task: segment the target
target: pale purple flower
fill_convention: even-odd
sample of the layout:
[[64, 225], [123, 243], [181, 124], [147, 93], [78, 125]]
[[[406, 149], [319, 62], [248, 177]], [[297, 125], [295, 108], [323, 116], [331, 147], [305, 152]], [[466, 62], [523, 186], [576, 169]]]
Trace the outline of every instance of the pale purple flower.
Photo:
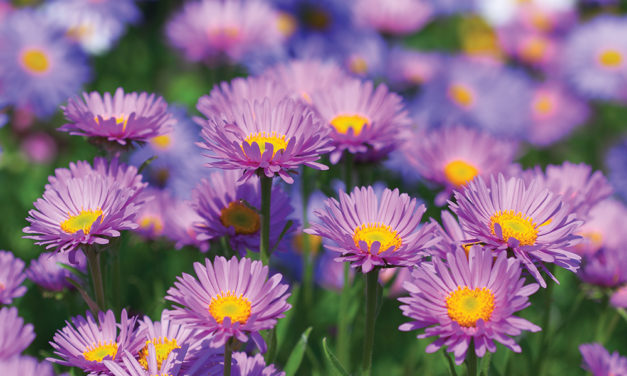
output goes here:
[[69, 270], [58, 264], [64, 264], [72, 267], [85, 274], [87, 270], [87, 261], [83, 252], [76, 252], [74, 259], [74, 263], [70, 262], [68, 253], [51, 252], [47, 253], [42, 253], [36, 260], [32, 260], [29, 267], [26, 271], [27, 277], [42, 288], [53, 291], [61, 291], [66, 288], [73, 288], [73, 285], [66, 280], [70, 278], [80, 283], [77, 276]]
[[22, 297], [26, 293], [27, 289], [22, 283], [26, 277], [23, 270], [25, 265], [22, 260], [14, 256], [12, 252], [6, 251], [0, 251], [0, 304], [11, 304], [14, 298]]
[[[277, 370], [273, 364], [267, 365], [262, 354], [257, 354], [253, 356], [249, 356], [244, 352], [234, 352], [232, 355], [232, 361], [231, 376], [285, 376], [285, 372]], [[224, 365], [223, 363], [211, 370], [214, 372], [211, 374], [219, 375], [224, 373]]]
[[235, 257], [227, 261], [224, 257], [217, 256], [213, 264], [209, 259], [205, 259], [205, 264], [194, 262], [194, 269], [198, 279], [186, 273], [178, 277], [173, 287], [168, 290], [166, 299], [178, 304], [171, 313], [171, 318], [196, 327], [204, 334], [211, 335], [211, 347], [223, 346], [229, 338], [234, 337], [244, 344], [250, 336], [263, 353], [266, 349], [266, 344], [258, 331], [273, 328], [276, 324], [278, 318], [284, 317], [284, 312], [292, 307], [286, 301], [290, 294], [286, 292], [289, 286], [281, 283], [282, 274], [275, 274], [268, 279], [269, 268], [258, 261], [253, 261], [247, 258], [239, 260]]
[[590, 372], [594, 376], [604, 376], [613, 375], [620, 376], [627, 375], [627, 358], [623, 357], [616, 351], [611, 354], [599, 343], [580, 344], [579, 349], [583, 358], [582, 368]]
[[32, 324], [24, 324], [24, 320], [18, 316], [18, 310], [14, 307], [3, 307], [0, 311], [0, 359], [5, 360], [9, 359], [14, 356], [19, 354], [27, 348], [35, 338], [34, 328]]
[[355, 21], [362, 26], [369, 27], [383, 33], [395, 35], [403, 35], [410, 34], [419, 30], [430, 20], [433, 14], [433, 8], [428, 1], [420, 0], [397, 0], [388, 2], [376, 0], [357, 0], [352, 4]]
[[582, 241], [574, 246], [571, 250], [583, 256], [593, 256], [600, 248], [622, 249], [627, 242], [627, 207], [622, 202], [612, 198], [608, 198], [599, 202], [590, 209], [587, 217], [583, 225], [577, 230], [576, 234], [582, 237]]
[[52, 364], [47, 361], [39, 362], [37, 359], [30, 356], [16, 356], [14, 357], [0, 360], [0, 374], [4, 375], [35, 376], [55, 376], [55, 373], [53, 369]]
[[615, 307], [618, 308], [627, 308], [627, 285], [626, 285], [617, 289], [612, 295], [610, 299], [610, 304]]

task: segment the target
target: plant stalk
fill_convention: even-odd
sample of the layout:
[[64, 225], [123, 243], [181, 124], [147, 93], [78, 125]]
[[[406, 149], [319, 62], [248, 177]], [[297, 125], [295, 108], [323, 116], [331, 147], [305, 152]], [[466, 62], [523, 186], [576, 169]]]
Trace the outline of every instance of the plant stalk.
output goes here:
[[269, 237], [270, 235], [270, 209], [271, 201], [272, 179], [260, 173], [261, 195], [261, 216], [260, 220], [261, 224], [260, 241], [260, 252], [261, 260], [264, 265], [269, 265], [270, 253]]
[[366, 283], [366, 312], [363, 353], [362, 366], [363, 375], [368, 376], [371, 374], [372, 358], [374, 343], [375, 326], [377, 299], [377, 291], [379, 268], [376, 267], [365, 275]]
[[[105, 298], [101, 267], [100, 262], [100, 254], [95, 246], [91, 245], [84, 248], [86, 255], [90, 272], [92, 279], [95, 297], [97, 306], [98, 306], [99, 310], [104, 311], [105, 307]], [[98, 314], [95, 311], [94, 314]]]

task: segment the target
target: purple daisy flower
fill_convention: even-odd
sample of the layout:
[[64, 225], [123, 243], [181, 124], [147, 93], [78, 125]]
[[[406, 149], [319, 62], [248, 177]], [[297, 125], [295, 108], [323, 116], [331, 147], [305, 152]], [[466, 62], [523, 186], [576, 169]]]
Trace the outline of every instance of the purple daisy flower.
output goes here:
[[181, 11], [176, 14], [168, 23], [166, 31], [170, 43], [182, 51], [188, 60], [213, 63], [227, 57], [230, 61], [238, 62], [248, 54], [256, 50], [267, 49], [272, 50], [281, 46], [285, 35], [281, 33], [279, 13], [266, 2], [257, 0], [249, 1], [236, 0], [227, 1], [201, 0], [187, 2]]
[[610, 304], [615, 307], [618, 308], [627, 308], [627, 285], [626, 285], [617, 289], [612, 295], [610, 299]]
[[599, 343], [580, 344], [579, 349], [583, 358], [582, 368], [592, 373], [593, 376], [622, 375], [627, 375], [627, 358], [623, 357], [617, 351], [611, 354]]
[[309, 234], [317, 235], [330, 240], [336, 244], [325, 247], [341, 254], [335, 261], [349, 261], [354, 268], [361, 267], [362, 273], [367, 273], [375, 267], [410, 266], [426, 255], [425, 250], [440, 240], [432, 235], [435, 226], [431, 224], [420, 225], [420, 221], [426, 209], [424, 204], [417, 205], [417, 200], [400, 193], [398, 189], [392, 190], [386, 188], [378, 199], [372, 187], [357, 187], [349, 195], [340, 190], [339, 201], [331, 197], [326, 201], [325, 210], [320, 210], [315, 213], [319, 218], [320, 223], [312, 223], [310, 228], [305, 231]]
[[[234, 352], [232, 355], [232, 360], [231, 376], [286, 376], [285, 372], [277, 370], [273, 364], [267, 366], [263, 356], [261, 354], [257, 354], [254, 356], [249, 356], [244, 352]], [[224, 373], [224, 362], [218, 366], [212, 369], [212, 374], [219, 375]]]
[[582, 281], [591, 284], [606, 287], [616, 287], [627, 282], [627, 252], [622, 248], [612, 248], [606, 247], [591, 255], [585, 256], [582, 265], [583, 265], [578, 274]]
[[431, 18], [433, 10], [429, 2], [420, 0], [400, 0], [392, 2], [382, 2], [375, 0], [357, 0], [353, 5], [353, 12], [357, 23], [374, 29], [383, 33], [395, 35], [404, 35], [414, 33], [423, 27]]
[[189, 201], [178, 200], [174, 199], [172, 203], [167, 209], [165, 215], [165, 221], [166, 225], [164, 235], [174, 242], [177, 249], [180, 249], [185, 246], [190, 245], [196, 247], [202, 252], [207, 252], [209, 248], [209, 242], [206, 240], [198, 240], [198, 232], [195, 227], [195, 223], [201, 222], [202, 218], [191, 205], [193, 204]]
[[137, 226], [133, 231], [148, 239], [155, 239], [163, 235], [166, 226], [165, 219], [165, 213], [172, 204], [172, 198], [168, 191], [160, 190], [152, 187], [148, 187], [140, 194], [140, 200], [151, 200], [150, 205], [144, 205], [137, 211], [134, 222]]
[[38, 259], [32, 260], [29, 267], [26, 271], [26, 276], [35, 283], [46, 290], [55, 291], [61, 291], [67, 288], [73, 288], [73, 285], [66, 280], [70, 278], [78, 282], [77, 276], [69, 270], [62, 267], [58, 264], [64, 264], [72, 267], [84, 273], [87, 273], [87, 261], [83, 252], [76, 252], [74, 260], [74, 264], [70, 262], [68, 253], [49, 252], [41, 254]]
[[609, 172], [609, 179], [612, 185], [618, 194], [623, 200], [627, 201], [627, 170], [625, 167], [627, 164], [627, 136], [624, 139], [610, 149], [606, 155], [605, 162]]
[[62, 102], [78, 91], [87, 80], [90, 74], [85, 55], [63, 35], [62, 30], [53, 27], [38, 13], [31, 9], [26, 8], [9, 13], [0, 26], [0, 39], [2, 43], [0, 50], [0, 79], [3, 99], [14, 106], [29, 109], [39, 116], [47, 116], [53, 113]]
[[[123, 165], [114, 160], [109, 165], [101, 159], [95, 159], [93, 170], [88, 162], [78, 162], [70, 165], [70, 169], [57, 169], [54, 176], [49, 177], [50, 184], [46, 185], [44, 195], [34, 203], [35, 209], [29, 211], [30, 226], [24, 227], [25, 238], [35, 239], [37, 245], [46, 245], [46, 248], [57, 248], [63, 252], [72, 252], [82, 244], [108, 244], [110, 237], [119, 237], [121, 230], [135, 229], [137, 225], [132, 221], [143, 202], [138, 195], [147, 184], [142, 182], [135, 167]], [[71, 253], [70, 260], [74, 259]]]
[[532, 123], [529, 131], [528, 138], [531, 143], [538, 146], [546, 146], [555, 142], [561, 139], [570, 133], [575, 127], [580, 126], [585, 123], [590, 114], [590, 110], [586, 102], [573, 95], [558, 82], [544, 82], [535, 89], [531, 103], [531, 113]]
[[330, 140], [327, 136], [329, 131], [306, 105], [286, 97], [274, 106], [267, 98], [262, 102], [243, 102], [238, 117], [233, 122], [210, 119], [202, 131], [203, 147], [212, 153], [207, 155], [211, 160], [207, 166], [225, 169], [245, 170], [241, 182], [258, 173], [263, 173], [268, 177], [279, 176], [290, 185], [294, 180], [289, 174], [302, 165], [324, 170], [329, 167], [315, 161], [323, 154], [331, 150]]
[[313, 93], [312, 102], [320, 116], [332, 131], [331, 135], [335, 148], [329, 157], [332, 163], [337, 163], [345, 149], [352, 154], [367, 155], [368, 152], [378, 152], [387, 153], [399, 144], [401, 140], [401, 134], [408, 128], [410, 121], [403, 107], [403, 99], [398, 95], [389, 91], [383, 83], [375, 88], [373, 81], [362, 81], [353, 79], [326, 90]]
[[[247, 250], [258, 252], [260, 239], [260, 220], [261, 196], [259, 179], [255, 177], [246, 182], [238, 183], [239, 174], [235, 171], [214, 172], [207, 180], [203, 179], [191, 195], [193, 195], [192, 206], [201, 218], [195, 225], [198, 240], [207, 240], [227, 236], [231, 247], [241, 255], [245, 255]], [[270, 221], [270, 246], [276, 245], [292, 211], [289, 198], [278, 185], [274, 185], [271, 194]], [[297, 227], [298, 223], [290, 229]]]
[[625, 89], [627, 81], [627, 41], [623, 38], [616, 38], [616, 35], [623, 35], [627, 33], [627, 18], [610, 15], [599, 16], [588, 22], [580, 25], [572, 31], [566, 41], [563, 53], [561, 57], [561, 69], [572, 87], [582, 96], [592, 99], [627, 101], [627, 90]]
[[267, 280], [269, 269], [259, 261], [253, 261], [247, 258], [238, 259], [234, 257], [228, 261], [222, 257], [216, 257], [213, 264], [209, 259], [205, 259], [205, 265], [194, 263], [194, 268], [198, 279], [186, 273], [178, 277], [173, 287], [168, 290], [166, 299], [178, 304], [171, 313], [172, 318], [197, 327], [205, 334], [211, 334], [211, 347], [222, 347], [230, 337], [234, 337], [241, 342], [247, 342], [249, 334], [263, 353], [266, 349], [266, 344], [258, 331], [273, 328], [278, 318], [284, 317], [284, 312], [292, 307], [286, 301], [290, 294], [287, 293], [288, 285], [280, 283], [282, 276], [277, 273]]
[[28, 289], [22, 284], [26, 276], [23, 271], [25, 264], [22, 260], [14, 256], [12, 252], [6, 251], [0, 251], [0, 304], [11, 304], [14, 298], [22, 297]]
[[576, 234], [582, 237], [582, 241], [574, 246], [571, 250], [583, 256], [592, 256], [602, 248], [622, 249], [627, 240], [627, 223], [625, 220], [627, 217], [627, 207], [621, 202], [612, 198], [608, 198], [595, 205], [591, 208], [583, 225], [577, 230]]
[[576, 273], [580, 263], [580, 256], [567, 250], [580, 238], [573, 234], [582, 223], [558, 195], [545, 188], [540, 179], [534, 179], [527, 186], [522, 179], [514, 177], [507, 179], [500, 173], [497, 178], [492, 174], [488, 186], [482, 177], [477, 177], [466, 185], [463, 190], [454, 192], [456, 203], [449, 202], [450, 207], [458, 217], [465, 232], [470, 237], [466, 242], [481, 242], [487, 247], [499, 253], [510, 251], [520, 260], [542, 287], [546, 287], [546, 283], [542, 277], [535, 263], [539, 263], [540, 267], [553, 279], [557, 282], [556, 278], [545, 268], [543, 263], [552, 263]]
[[540, 32], [531, 32], [517, 25], [509, 25], [498, 29], [499, 44], [508, 55], [532, 66], [540, 68], [546, 71], [550, 70], [555, 67], [562, 45], [556, 37]]
[[9, 359], [14, 356], [19, 354], [27, 348], [35, 338], [35, 334], [33, 330], [33, 324], [25, 324], [22, 318], [18, 316], [18, 310], [14, 307], [3, 307], [0, 311], [0, 359], [5, 360]]
[[35, 358], [28, 356], [16, 356], [9, 359], [4, 359], [0, 360], [0, 373], [4, 375], [34, 376], [55, 376], [55, 373], [53, 369], [52, 364], [46, 361], [40, 362]]
[[446, 263], [438, 257], [433, 258], [431, 263], [415, 268], [412, 273], [413, 281], [404, 285], [411, 295], [398, 300], [403, 303], [400, 307], [404, 315], [414, 320], [399, 327], [402, 332], [425, 328], [424, 333], [416, 337], [421, 339], [435, 336], [439, 337], [425, 349], [427, 353], [432, 353], [444, 346], [455, 355], [455, 360], [458, 365], [464, 361], [472, 340], [477, 357], [483, 357], [486, 351], [496, 352], [495, 340], [515, 352], [521, 352], [521, 348], [511, 336], [518, 336], [524, 331], [538, 332], [541, 328], [513, 314], [529, 306], [528, 297], [538, 290], [538, 283], [525, 284], [525, 279], [521, 277], [521, 270], [518, 260], [508, 259], [505, 253], [499, 254], [495, 261], [491, 250], [476, 247], [471, 249], [468, 256], [460, 249], [447, 255]]
[[136, 335], [133, 329], [136, 321], [135, 317], [129, 319], [124, 308], [121, 314], [121, 322], [117, 323], [113, 311], [98, 312], [98, 324], [91, 313], [86, 311], [86, 317], [78, 316], [71, 319], [72, 324], [66, 320], [66, 326], [62, 329], [57, 331], [50, 344], [54, 349], [54, 354], [60, 358], [46, 358], [51, 362], [67, 366], [80, 368], [91, 375], [96, 376], [108, 370], [103, 360], [111, 360], [121, 364], [121, 356], [126, 350], [133, 354], [138, 353], [144, 343], [144, 338]]
[[125, 94], [123, 88], [118, 88], [113, 96], [107, 92], [102, 96], [98, 92], [83, 93], [83, 102], [78, 97], [70, 98], [67, 106], [62, 107], [65, 116], [69, 122], [58, 128], [59, 131], [68, 132], [72, 135], [78, 135], [115, 142], [121, 145], [134, 142], [146, 141], [151, 138], [167, 133], [174, 122], [172, 115], [167, 110], [167, 103], [160, 97], [143, 92], [139, 94], [135, 92]]
[[385, 72], [390, 85], [397, 86], [403, 88], [425, 84], [431, 80], [438, 74], [443, 57], [437, 53], [428, 53], [411, 49], [406, 49], [399, 47], [390, 49], [387, 59]]
[[454, 189], [462, 187], [477, 176], [487, 177], [492, 174], [505, 171], [512, 162], [517, 152], [518, 142], [501, 139], [479, 130], [457, 126], [441, 128], [435, 130], [418, 132], [412, 137], [404, 151], [408, 160], [424, 178], [445, 186], [445, 191], [436, 196], [436, 205], [443, 205]]

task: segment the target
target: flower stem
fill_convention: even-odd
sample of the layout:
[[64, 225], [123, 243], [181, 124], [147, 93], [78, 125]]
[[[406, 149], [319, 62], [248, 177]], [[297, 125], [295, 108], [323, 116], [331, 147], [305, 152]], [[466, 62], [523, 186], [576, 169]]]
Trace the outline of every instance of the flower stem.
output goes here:
[[232, 336], [227, 342], [225, 345], [224, 350], [224, 370], [223, 375], [226, 376], [231, 376], [232, 354], [235, 339]]
[[270, 257], [269, 237], [270, 233], [270, 209], [271, 201], [272, 179], [262, 174], [260, 175], [261, 193], [261, 216], [260, 220], [261, 224], [260, 243], [260, 250], [261, 260], [264, 265], [268, 265]]
[[[310, 239], [310, 235], [302, 233], [302, 238], [303, 276], [304, 298], [306, 312], [310, 312], [313, 305], [313, 258]], [[308, 217], [308, 181], [307, 177], [308, 173], [308, 168], [303, 167], [301, 173], [301, 190], [302, 214], [302, 224], [303, 228], [309, 228]]]
[[100, 254], [95, 246], [91, 245], [84, 248], [87, 258], [89, 268], [92, 279], [95, 297], [98, 308], [102, 311], [104, 311], [105, 305], [105, 301], [104, 288], [103, 284], [101, 267], [100, 262]]
[[[549, 347], [549, 334], [551, 330], [549, 326], [552, 307], [552, 297], [555, 283], [549, 282], [545, 290], [545, 304], [544, 315], [542, 323], [542, 330], [540, 334], [540, 343], [538, 357], [534, 365], [532, 374], [538, 376], [542, 375], [542, 370]], [[554, 274], [555, 270], [554, 263], [550, 267], [551, 274]]]
[[374, 334], [377, 299], [377, 291], [379, 268], [376, 267], [365, 275], [366, 283], [366, 312], [363, 353], [362, 366], [363, 376], [369, 376], [371, 373], [372, 359], [372, 355], [374, 344]]
[[343, 172], [344, 174], [345, 191], [349, 194], [353, 187], [353, 178], [352, 180], [354, 169], [353, 156], [350, 152], [346, 151], [343, 156], [344, 168]]
[[470, 376], [477, 376], [477, 357], [475, 351], [475, 349], [474, 340], [473, 340], [468, 348], [466, 358], [464, 362], [465, 362], [467, 370], [467, 375]]

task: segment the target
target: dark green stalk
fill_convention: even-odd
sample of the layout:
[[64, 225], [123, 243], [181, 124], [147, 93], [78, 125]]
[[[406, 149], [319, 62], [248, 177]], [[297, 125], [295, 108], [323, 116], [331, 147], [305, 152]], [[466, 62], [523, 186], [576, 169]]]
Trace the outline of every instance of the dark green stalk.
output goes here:
[[379, 268], [375, 267], [374, 269], [364, 275], [366, 282], [366, 313], [363, 351], [362, 366], [363, 376], [369, 376], [371, 373], [372, 359], [372, 355], [374, 344], [375, 325], [377, 298], [377, 291]]
[[475, 351], [475, 349], [474, 340], [473, 340], [467, 350], [466, 357], [466, 358], [464, 362], [466, 366], [467, 370], [467, 375], [470, 376], [477, 376], [477, 357]]
[[262, 263], [265, 265], [269, 265], [270, 253], [269, 239], [270, 231], [270, 209], [271, 201], [272, 179], [268, 177], [264, 174], [260, 174], [261, 194], [261, 216], [260, 220], [261, 224], [260, 241], [260, 254]]
[[[303, 233], [301, 235], [303, 240], [302, 243], [303, 265], [303, 283], [305, 304], [306, 312], [309, 313], [313, 303], [313, 262], [312, 251], [310, 241], [310, 235]], [[308, 228], [308, 193], [307, 168], [303, 167], [301, 175], [302, 178], [301, 183], [301, 195], [303, 228]]]
[[224, 370], [223, 375], [226, 376], [230, 376], [231, 374], [232, 357], [232, 353], [234, 345], [234, 340], [235, 340], [232, 336], [227, 342], [224, 348]]
[[101, 267], [100, 262], [100, 254], [94, 245], [85, 247], [85, 251], [92, 280], [97, 305], [100, 311], [104, 311], [105, 305], [105, 299], [104, 290]]
[[[533, 369], [533, 374], [537, 376], [541, 376], [544, 363], [549, 347], [549, 333], [551, 332], [550, 325], [550, 319], [552, 307], [552, 296], [555, 283], [550, 280], [545, 291], [545, 306], [543, 319], [541, 328], [542, 328], [540, 335], [540, 343], [538, 356]], [[554, 264], [549, 268], [552, 275], [555, 270]]]

